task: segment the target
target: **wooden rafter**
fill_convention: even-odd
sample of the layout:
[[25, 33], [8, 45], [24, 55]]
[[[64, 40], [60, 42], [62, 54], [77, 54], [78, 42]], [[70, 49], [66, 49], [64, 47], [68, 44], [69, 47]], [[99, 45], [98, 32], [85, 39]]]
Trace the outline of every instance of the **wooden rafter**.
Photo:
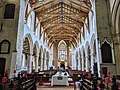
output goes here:
[[[88, 15], [88, 13], [91, 9], [91, 5], [89, 0], [82, 1], [76, 0], [62, 0], [64, 1], [58, 0], [46, 0], [42, 2], [39, 2], [39, 0], [30, 0], [30, 3], [32, 8], [31, 10], [35, 9], [34, 10], [36, 14], [36, 17], [38, 17], [41, 27], [43, 27], [43, 31], [40, 34], [42, 35], [43, 33], [46, 34], [45, 39], [47, 41], [48, 45], [50, 45], [54, 43], [54, 41], [64, 40], [68, 40], [69, 42], [71, 39], [72, 44], [77, 45], [77, 41], [79, 38], [78, 34], [80, 33], [84, 34], [83, 33], [81, 30], [82, 26], [83, 28], [84, 23], [88, 29], [88, 25], [85, 22], [85, 20]], [[36, 28], [38, 25], [39, 24], [36, 24]]]

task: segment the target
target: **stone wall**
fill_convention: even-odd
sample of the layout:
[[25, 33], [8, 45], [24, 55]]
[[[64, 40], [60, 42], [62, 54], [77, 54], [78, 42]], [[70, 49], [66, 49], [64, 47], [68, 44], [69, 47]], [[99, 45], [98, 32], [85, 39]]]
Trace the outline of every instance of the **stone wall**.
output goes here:
[[110, 13], [111, 15], [110, 6], [109, 0], [96, 0], [95, 4], [96, 2], [96, 19], [97, 23], [96, 21], [97, 26], [97, 30], [98, 38], [100, 42], [100, 48], [105, 41], [109, 44], [110, 44], [111, 48], [112, 54], [113, 63], [110, 63], [106, 65], [106, 64], [101, 62], [101, 67], [107, 67], [108, 71], [112, 72], [112, 76], [113, 75], [116, 73], [115, 69], [114, 60], [115, 62], [114, 58], [113, 43], [112, 37], [111, 26]]
[[[20, 6], [19, 1], [20, 0], [2, 0], [4, 1], [0, 1], [0, 25], [2, 24], [4, 25], [2, 27], [0, 26], [1, 27], [0, 34], [0, 42], [5, 39], [9, 41], [11, 44], [10, 49], [10, 53], [6, 54], [0, 54], [0, 57], [6, 58], [6, 69], [7, 69], [11, 72], [13, 71], [10, 71], [11, 63], [12, 55], [15, 51], [16, 53], [16, 45], [17, 39], [18, 25], [19, 11]], [[6, 3], [7, 4], [11, 3], [9, 4], [15, 4], [15, 9], [14, 18], [12, 19], [4, 19], [5, 7]], [[15, 59], [14, 61], [16, 61]]]

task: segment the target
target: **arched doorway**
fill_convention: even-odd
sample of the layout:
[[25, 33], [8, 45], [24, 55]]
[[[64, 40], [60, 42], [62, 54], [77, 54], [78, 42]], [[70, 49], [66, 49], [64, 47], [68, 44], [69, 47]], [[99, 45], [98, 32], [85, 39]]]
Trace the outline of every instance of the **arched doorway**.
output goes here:
[[4, 76], [5, 66], [6, 63], [6, 59], [4, 58], [0, 58], [0, 73], [3, 77]]

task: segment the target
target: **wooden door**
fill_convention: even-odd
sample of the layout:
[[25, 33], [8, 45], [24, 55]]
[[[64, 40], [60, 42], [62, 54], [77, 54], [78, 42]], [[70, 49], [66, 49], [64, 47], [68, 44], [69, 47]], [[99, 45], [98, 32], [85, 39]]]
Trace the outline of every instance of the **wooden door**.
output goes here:
[[4, 58], [0, 58], [0, 73], [3, 77], [4, 76], [5, 68], [6, 59]]

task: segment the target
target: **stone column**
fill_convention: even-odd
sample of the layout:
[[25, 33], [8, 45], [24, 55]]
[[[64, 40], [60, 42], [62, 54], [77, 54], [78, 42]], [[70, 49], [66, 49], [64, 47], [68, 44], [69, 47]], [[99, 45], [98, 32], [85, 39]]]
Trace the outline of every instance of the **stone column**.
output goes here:
[[28, 54], [28, 61], [27, 59], [28, 63], [28, 73], [31, 73], [32, 71], [32, 54]]
[[93, 52], [91, 52], [91, 73], [93, 74], [94, 73], [93, 69], [94, 61]]
[[35, 64], [36, 62], [35, 67], [35, 72], [38, 72], [38, 58], [39, 56], [34, 57], [36, 58], [35, 61], [36, 59]]
[[42, 67], [44, 71], [44, 69], [45, 59], [43, 58], [42, 62], [43, 60], [43, 67]]
[[22, 58], [23, 56], [22, 61], [22, 67], [25, 67], [26, 58], [25, 57], [25, 53], [22, 53]]
[[41, 60], [41, 64], [40, 67], [41, 65], [40, 70], [41, 72], [43, 69], [43, 58], [39, 59]]
[[78, 50], [78, 70], [81, 70], [80, 59], [80, 52]]
[[89, 70], [88, 65], [88, 54], [86, 52], [86, 72], [90, 71]]
[[70, 58], [70, 49], [68, 44], [67, 49], [67, 66], [71, 65], [69, 64]]
[[97, 41], [96, 45], [96, 49], [97, 53], [96, 52], [97, 56], [97, 62], [98, 68], [97, 66], [98, 70], [98, 76], [100, 76], [100, 71], [99, 73], [100, 69], [100, 64], [101, 58], [100, 54], [101, 56], [100, 52], [101, 54], [100, 49], [101, 45], [100, 47], [100, 43], [99, 39], [96, 39], [96, 43]]
[[[17, 52], [12, 52], [12, 56], [10, 69], [10, 77], [14, 77], [13, 71], [15, 70], [13, 69], [17, 69], [16, 67], [17, 63], [16, 65], [16, 60]], [[18, 71], [20, 69], [16, 70]]]
[[45, 56], [44, 63], [44, 70], [46, 70], [46, 65], [47, 67], [46, 62], [46, 58]]
[[84, 63], [83, 52], [81, 56], [82, 56], [82, 71], [84, 71]]

